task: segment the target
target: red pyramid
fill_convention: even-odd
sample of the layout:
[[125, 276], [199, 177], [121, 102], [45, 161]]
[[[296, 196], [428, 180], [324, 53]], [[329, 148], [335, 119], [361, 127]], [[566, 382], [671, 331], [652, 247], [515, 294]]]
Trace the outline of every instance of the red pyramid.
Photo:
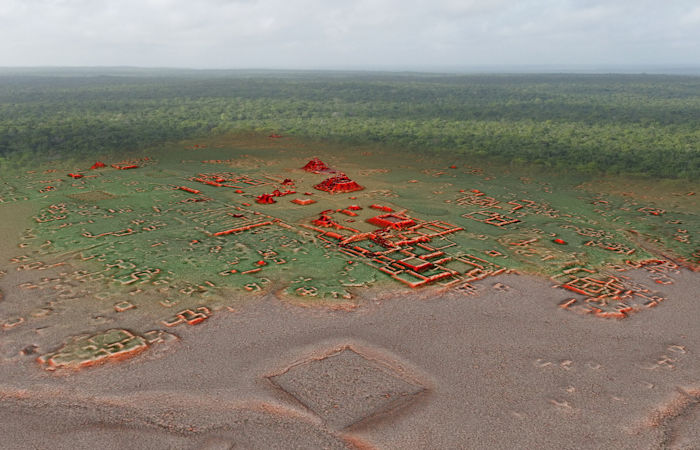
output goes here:
[[302, 169], [308, 172], [317, 173], [332, 173], [336, 172], [330, 168], [322, 161], [318, 158], [315, 157], [306, 164]]
[[348, 178], [344, 173], [329, 178], [314, 187], [316, 189], [332, 193], [344, 193], [356, 191], [364, 189], [365, 188]]

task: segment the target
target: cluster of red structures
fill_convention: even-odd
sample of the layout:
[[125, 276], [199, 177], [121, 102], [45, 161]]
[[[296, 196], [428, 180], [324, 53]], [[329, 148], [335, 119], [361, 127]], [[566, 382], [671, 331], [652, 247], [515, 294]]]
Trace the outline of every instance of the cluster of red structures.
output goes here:
[[[212, 181], [212, 179], [199, 178], [195, 178], [192, 180], [196, 181], [213, 186], [218, 187], [224, 186], [222, 183], [226, 181], [226, 179], [221, 177], [215, 177]], [[225, 186], [228, 187], [237, 187], [235, 186]]]
[[318, 219], [316, 219], [312, 220], [312, 224], [313, 224], [320, 227], [327, 228], [336, 227], [337, 223], [325, 212], [321, 213]]
[[[122, 170], [138, 168], [138, 165], [128, 164], [113, 164], [112, 166], [113, 168]], [[96, 161], [90, 168], [90, 170], [93, 170], [102, 168], [107, 167], [106, 164], [100, 161]], [[81, 173], [68, 173], [67, 176], [74, 179], [79, 179], [85, 177], [85, 175]]]
[[[279, 197], [297, 193], [293, 190], [289, 190], [281, 191], [279, 189], [275, 189], [271, 194], [262, 194], [256, 198], [256, 202], [260, 204], [271, 204], [276, 203], [275, 197]], [[287, 184], [293, 184], [293, 182]], [[290, 180], [284, 180], [287, 181], [292, 181]]]
[[285, 196], [287, 195], [294, 194], [297, 192], [293, 190], [289, 190], [281, 191], [278, 189], [277, 189], [272, 192], [272, 196], [277, 197]]
[[[349, 178], [343, 173], [338, 173], [337, 175], [333, 176], [314, 186], [314, 188], [320, 190], [331, 193], [346, 193], [364, 189], [363, 187]], [[322, 173], [337, 173], [318, 158], [315, 157], [308, 162], [302, 169], [308, 172], [319, 174]]]
[[[359, 257], [368, 265], [413, 288], [437, 282], [443, 283], [447, 286], [465, 283], [503, 272], [505, 269], [484, 260], [468, 255], [452, 256], [443, 251], [439, 242], [442, 237], [462, 230], [462, 228], [442, 221], [423, 222], [400, 212], [394, 213], [391, 207], [374, 204], [369, 207], [384, 213], [367, 219], [368, 223], [375, 225], [379, 229], [368, 232], [364, 232], [342, 225], [334, 220], [333, 213], [349, 214], [362, 209], [359, 205], [352, 205], [342, 209], [325, 211], [307, 227], [319, 233], [318, 238], [332, 245], [337, 245], [339, 251], [353, 257]], [[431, 240], [437, 243], [431, 245]]]

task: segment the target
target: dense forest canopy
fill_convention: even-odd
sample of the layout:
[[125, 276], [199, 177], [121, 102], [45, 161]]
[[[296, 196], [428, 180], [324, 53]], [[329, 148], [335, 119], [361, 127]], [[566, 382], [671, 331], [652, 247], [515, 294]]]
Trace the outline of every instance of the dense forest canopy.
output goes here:
[[0, 71], [0, 157], [32, 158], [90, 154], [140, 148], [162, 142], [230, 132], [256, 130], [358, 143], [378, 142], [410, 150], [541, 166], [582, 172], [641, 174], [659, 177], [696, 178], [700, 176], [700, 77], [652, 75], [456, 75], [393, 73], [206, 71], [146, 70], [48, 70]]

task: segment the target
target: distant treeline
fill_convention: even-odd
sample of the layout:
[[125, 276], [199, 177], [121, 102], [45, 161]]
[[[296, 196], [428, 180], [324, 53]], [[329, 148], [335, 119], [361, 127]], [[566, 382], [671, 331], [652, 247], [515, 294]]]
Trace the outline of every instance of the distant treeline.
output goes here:
[[700, 77], [647, 75], [463, 75], [296, 72], [147, 72], [122, 70], [118, 75], [98, 71], [43, 74], [40, 70], [25, 74], [0, 74], [0, 156], [14, 154], [29, 158], [90, 154], [140, 148], [162, 142], [246, 130], [256, 130], [356, 143], [383, 143], [409, 150], [527, 164], [581, 172], [641, 174], [659, 177], [700, 178]]

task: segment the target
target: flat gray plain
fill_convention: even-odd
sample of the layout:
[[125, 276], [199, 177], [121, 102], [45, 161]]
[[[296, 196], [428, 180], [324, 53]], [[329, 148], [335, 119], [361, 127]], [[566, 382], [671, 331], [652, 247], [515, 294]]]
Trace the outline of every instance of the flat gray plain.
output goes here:
[[[700, 276], [685, 271], [661, 291], [669, 298], [658, 306], [623, 320], [602, 319], [562, 310], [556, 306], [567, 294], [545, 280], [512, 274], [482, 281], [477, 297], [448, 293], [433, 297], [418, 295], [366, 301], [353, 312], [293, 306], [271, 297], [248, 303], [236, 312], [219, 312], [201, 325], [177, 328], [180, 339], [131, 359], [74, 372], [45, 372], [30, 355], [0, 361], [0, 430], [3, 448], [146, 448], [570, 448], [698, 448], [700, 383]], [[339, 420], [280, 388], [273, 378], [288, 373], [292, 385], [291, 368], [325, 359], [349, 347], [372, 365], [416, 388], [410, 401], [358, 410]], [[363, 380], [363, 369], [353, 373], [355, 364], [339, 365], [330, 376], [311, 377], [301, 384], [316, 396], [331, 392], [348, 405], [364, 404], [348, 379]]]

